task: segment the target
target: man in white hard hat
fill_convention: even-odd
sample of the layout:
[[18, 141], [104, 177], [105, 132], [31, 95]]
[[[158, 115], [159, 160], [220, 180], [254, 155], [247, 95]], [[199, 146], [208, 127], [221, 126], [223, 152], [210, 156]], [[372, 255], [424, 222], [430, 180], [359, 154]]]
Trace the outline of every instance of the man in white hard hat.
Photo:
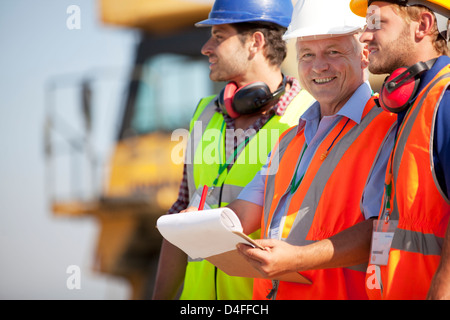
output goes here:
[[383, 108], [398, 115], [398, 133], [394, 144], [391, 148], [392, 156], [386, 171], [385, 201], [380, 211], [379, 224], [380, 230], [376, 229], [377, 236], [387, 237], [386, 229], [390, 234], [391, 243], [383, 248], [386, 256], [381, 256], [378, 241], [373, 241], [370, 263], [367, 272], [367, 292], [371, 299], [417, 300], [422, 299], [450, 299], [450, 118], [450, 62], [448, 46], [450, 31], [450, 0], [392, 0], [380, 1], [352, 0], [350, 6], [355, 13], [363, 17], [367, 16], [368, 26], [359, 39], [369, 46], [369, 71], [390, 74], [381, 89], [379, 102]]
[[[382, 149], [383, 142], [392, 137], [391, 130], [394, 123], [394, 116], [383, 112], [377, 106], [366, 76], [368, 52], [357, 39], [366, 22], [350, 12], [347, 0], [324, 0], [304, 1], [297, 1], [291, 23], [284, 39], [297, 39], [298, 68], [301, 85], [317, 100], [301, 117], [299, 125], [283, 134], [264, 168], [229, 206], [239, 217], [246, 233], [260, 227], [263, 239], [257, 241], [267, 250], [262, 250], [241, 244], [237, 248], [263, 276], [274, 280], [254, 279], [254, 299], [368, 299], [364, 288], [366, 266], [368, 261], [373, 217], [377, 216], [381, 202], [385, 168], [388, 160], [389, 150]], [[279, 276], [292, 271], [300, 273], [311, 281], [310, 285], [276, 280]]]

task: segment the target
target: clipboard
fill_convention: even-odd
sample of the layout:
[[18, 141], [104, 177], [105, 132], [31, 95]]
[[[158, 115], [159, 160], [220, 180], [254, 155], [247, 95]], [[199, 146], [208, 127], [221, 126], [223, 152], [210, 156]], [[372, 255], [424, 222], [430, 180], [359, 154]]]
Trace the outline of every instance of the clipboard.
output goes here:
[[[237, 251], [236, 246], [239, 242], [264, 250], [258, 243], [243, 233], [241, 224], [235, 213], [228, 208], [215, 209], [166, 215], [159, 218], [157, 224], [157, 228], [165, 239], [182, 250], [193, 259], [201, 258], [208, 261], [230, 276], [270, 279], [265, 277], [258, 271]], [[311, 284], [311, 281], [297, 272], [291, 272], [272, 279], [307, 284]]]

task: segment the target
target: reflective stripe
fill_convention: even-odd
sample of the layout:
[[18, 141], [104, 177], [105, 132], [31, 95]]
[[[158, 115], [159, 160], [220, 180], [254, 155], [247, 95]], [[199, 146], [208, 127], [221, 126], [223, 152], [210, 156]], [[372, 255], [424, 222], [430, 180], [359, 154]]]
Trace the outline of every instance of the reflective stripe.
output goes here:
[[223, 205], [227, 204], [233, 201], [237, 198], [244, 187], [240, 186], [232, 185], [228, 184], [224, 184], [222, 189], [223, 189], [222, 197], [221, 201]]
[[[437, 83], [446, 78], [450, 78], [450, 74], [444, 74], [432, 82], [422, 96], [417, 105], [412, 112], [405, 124], [400, 134], [395, 151], [393, 166], [393, 177], [394, 185], [397, 185], [397, 180], [401, 163], [401, 159], [403, 155], [407, 142], [413, 127], [416, 122], [416, 119], [423, 105], [423, 104], [429, 93], [434, 87]], [[396, 220], [400, 218], [396, 198], [394, 195], [393, 208], [391, 215], [391, 219]], [[432, 140], [433, 134], [431, 134], [431, 138], [430, 148], [429, 152], [431, 157], [433, 157], [433, 145]], [[436, 185], [443, 195], [442, 189], [441, 189], [435, 178]], [[435, 179], [434, 166], [433, 169], [433, 175]], [[432, 158], [430, 160], [431, 164], [434, 162]], [[434, 119], [435, 121], [436, 111], [434, 115]], [[448, 201], [447, 197], [443, 197]], [[443, 98], [441, 97], [438, 102]], [[444, 89], [443, 93], [446, 91]]]
[[426, 234], [419, 232], [401, 229], [397, 229], [395, 232], [395, 236], [392, 243], [392, 248], [410, 252], [419, 253], [426, 255], [440, 255], [444, 239], [437, 236], [433, 234]]
[[[447, 194], [442, 188], [437, 178], [433, 159], [430, 159], [432, 166], [432, 176], [435, 183], [442, 198], [446, 200], [446, 203], [450, 205], [450, 199]], [[431, 132], [435, 132], [436, 119], [440, 104], [445, 93], [450, 87], [450, 82], [449, 82], [446, 87], [443, 91], [440, 97], [437, 102], [437, 107], [436, 105], [435, 111], [433, 115], [433, 120], [431, 128]], [[430, 140], [430, 146], [434, 146], [434, 134], [432, 134]], [[431, 158], [433, 154], [433, 153], [431, 148], [430, 153]]]
[[298, 126], [296, 126], [284, 133], [279, 142], [274, 149], [275, 152], [271, 155], [270, 164], [266, 181], [264, 203], [264, 225], [267, 226], [268, 225], [269, 213], [271, 206], [272, 200], [274, 197], [276, 172], [278, 171], [280, 160], [282, 159], [285, 152], [290, 143], [297, 133]]
[[[187, 174], [188, 188], [191, 198], [196, 189], [194, 177], [194, 162], [195, 152], [201, 140], [203, 133], [205, 132], [210, 120], [214, 116], [215, 112], [216, 105], [215, 103], [216, 99], [214, 97], [206, 106], [197, 118], [195, 116], [191, 124], [191, 128], [187, 146], [186, 151], [186, 162], [185, 160]], [[202, 108], [207, 100], [203, 99], [199, 104], [199, 108]]]
[[359, 125], [355, 126], [340, 140], [336, 144], [334, 148], [332, 148], [327, 158], [328, 159], [333, 159], [325, 165], [321, 166], [314, 179], [314, 188], [309, 188], [298, 213], [293, 225], [296, 231], [295, 233], [290, 233], [288, 237], [288, 242], [297, 244], [298, 245], [305, 245], [311, 243], [311, 241], [306, 240], [305, 237], [308, 233], [312, 225], [318, 204], [318, 197], [315, 195], [321, 195], [323, 192], [326, 185], [343, 155], [367, 127], [374, 118], [379, 115], [382, 111], [380, 108], [372, 108], [370, 112], [366, 115]]
[[361, 272], [365, 273], [367, 269], [368, 265], [368, 263], [364, 263], [362, 264], [346, 267], [344, 267], [344, 269], [348, 269]]

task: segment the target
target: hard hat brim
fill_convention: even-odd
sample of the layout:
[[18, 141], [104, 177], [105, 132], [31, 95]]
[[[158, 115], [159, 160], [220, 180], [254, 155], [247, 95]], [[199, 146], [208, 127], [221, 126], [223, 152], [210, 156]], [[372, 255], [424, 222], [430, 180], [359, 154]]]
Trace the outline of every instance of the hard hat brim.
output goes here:
[[195, 26], [198, 27], [210, 27], [216, 25], [230, 24], [239, 23], [252, 22], [256, 23], [260, 22], [263, 23], [271, 23], [287, 28], [289, 24], [289, 21], [282, 22], [279, 20], [268, 19], [260, 18], [257, 19], [253, 18], [243, 19], [221, 19], [213, 18], [211, 19], [207, 19], [196, 23]]
[[296, 38], [302, 40], [316, 40], [329, 38], [336, 37], [345, 36], [354, 34], [363, 30], [361, 27], [351, 27], [347, 28], [338, 30], [340, 31], [334, 30], [325, 30], [317, 32], [317, 30], [310, 30], [310, 32], [303, 30], [295, 32], [286, 32], [283, 36], [283, 40], [288, 40]]
[[[450, 19], [450, 6], [447, 0], [408, 0], [407, 3], [408, 6], [418, 5], [422, 5], [427, 7], [431, 10], [440, 14]], [[361, 17], [365, 17], [367, 12], [368, 4], [368, 0], [351, 0], [350, 4], [350, 8], [353, 13]], [[390, 0], [381, 0], [379, 1], [392, 2], [396, 1]]]
[[[351, 12], [349, 4], [349, 0], [319, 0], [313, 1], [299, 0], [294, 7], [293, 17], [291, 23], [283, 37], [284, 41], [295, 38], [325, 38], [336, 37], [351, 34], [363, 29], [366, 24], [366, 19], [358, 16]], [[315, 13], [322, 11], [319, 16]], [[328, 11], [323, 9], [328, 6]]]
[[229, 19], [207, 19], [196, 23], [195, 26], [198, 27], [209, 27], [215, 25], [228, 24], [235, 23], [233, 20]]

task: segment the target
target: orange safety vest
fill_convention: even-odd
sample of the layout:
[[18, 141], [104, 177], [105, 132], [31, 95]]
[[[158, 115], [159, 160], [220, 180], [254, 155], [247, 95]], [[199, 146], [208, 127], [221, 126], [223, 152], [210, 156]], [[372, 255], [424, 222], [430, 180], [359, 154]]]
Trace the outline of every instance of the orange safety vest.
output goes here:
[[[390, 216], [390, 220], [398, 220], [398, 226], [395, 232], [390, 252], [387, 266], [379, 266], [369, 265], [367, 272], [366, 289], [370, 299], [425, 299], [427, 295], [432, 279], [440, 261], [441, 249], [450, 215], [450, 203], [436, 179], [433, 161], [433, 147], [434, 125], [439, 104], [446, 90], [450, 85], [450, 65], [446, 65], [436, 76], [419, 94], [414, 104], [408, 112], [399, 131], [392, 157], [387, 169], [388, 177], [392, 171], [392, 187], [390, 205], [392, 212]], [[384, 219], [383, 209], [380, 213], [380, 219]]]
[[[313, 157], [300, 185], [288, 202], [281, 239], [293, 245], [306, 245], [332, 236], [364, 220], [360, 207], [361, 201], [365, 187], [382, 144], [395, 121], [395, 117], [375, 106], [373, 97], [365, 107], [360, 125], [350, 120], [346, 126], [347, 118], [343, 117], [335, 126], [319, 146]], [[277, 286], [276, 294], [271, 298], [278, 299], [367, 299], [364, 284], [366, 264], [347, 268], [337, 268], [305, 271], [300, 273], [312, 281], [312, 285], [278, 281], [273, 286], [272, 281], [264, 279], [254, 279], [254, 299], [265, 299], [272, 289]], [[297, 132], [297, 126], [283, 134], [269, 164], [269, 171], [266, 181], [264, 211], [262, 222], [262, 236], [267, 238], [270, 224], [280, 199], [290, 191], [291, 181], [305, 143], [304, 131]], [[326, 158], [322, 156], [331, 145], [333, 145]]]

